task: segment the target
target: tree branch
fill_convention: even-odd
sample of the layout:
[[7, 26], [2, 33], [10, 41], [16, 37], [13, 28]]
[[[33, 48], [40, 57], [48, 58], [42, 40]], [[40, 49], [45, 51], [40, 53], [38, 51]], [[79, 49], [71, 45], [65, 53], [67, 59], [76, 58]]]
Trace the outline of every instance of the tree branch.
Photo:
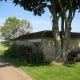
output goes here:
[[61, 0], [57, 0], [61, 9], [61, 11], [62, 13], [67, 10], [67, 8], [69, 4], [67, 1], [67, 3], [65, 7], [64, 8], [61, 2]]
[[52, 10], [51, 5], [47, 5], [48, 8], [52, 15]]
[[61, 1], [62, 0], [57, 0], [61, 9], [61, 11], [63, 11], [63, 7]]
[[73, 12], [72, 7], [73, 0], [70, 0], [69, 5], [70, 5], [69, 8], [69, 14], [68, 18], [69, 20], [73, 19], [72, 14], [72, 10]]

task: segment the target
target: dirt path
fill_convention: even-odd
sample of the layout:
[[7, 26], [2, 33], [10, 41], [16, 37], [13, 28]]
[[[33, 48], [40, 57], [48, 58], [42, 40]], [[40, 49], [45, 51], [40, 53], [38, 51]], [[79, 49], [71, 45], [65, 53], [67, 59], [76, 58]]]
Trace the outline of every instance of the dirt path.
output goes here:
[[14, 66], [4, 59], [0, 57], [0, 80], [32, 80], [32, 78], [31, 78], [22, 71], [17, 69], [17, 68], [14, 67]]

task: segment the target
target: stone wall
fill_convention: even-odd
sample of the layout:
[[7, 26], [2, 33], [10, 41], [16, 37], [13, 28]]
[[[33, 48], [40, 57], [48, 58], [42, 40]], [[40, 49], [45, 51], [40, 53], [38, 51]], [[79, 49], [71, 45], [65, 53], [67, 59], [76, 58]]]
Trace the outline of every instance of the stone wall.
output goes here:
[[43, 52], [45, 56], [45, 60], [48, 61], [53, 61], [54, 59], [55, 54], [54, 56], [55, 52], [55, 48], [54, 43], [52, 38], [47, 38], [49, 39], [42, 39], [42, 46]]
[[[47, 38], [49, 39], [42, 39], [42, 43], [43, 47], [42, 45], [43, 52], [45, 56], [45, 60], [50, 61], [54, 60], [55, 52], [55, 47], [54, 42], [52, 38]], [[71, 39], [69, 43], [69, 47], [68, 52], [80, 52], [80, 39]]]
[[[53, 61], [55, 56], [55, 49], [54, 42], [52, 38], [46, 38], [48, 39], [44, 39], [38, 40], [36, 38], [36, 41], [32, 40], [34, 42], [28, 41], [30, 40], [25, 40], [15, 41], [15, 44], [23, 45], [21, 44], [26, 45], [27, 45], [33, 48], [33, 50], [43, 51], [43, 52], [45, 56], [45, 60], [48, 61]], [[71, 39], [69, 43], [69, 47], [68, 52], [76, 52], [80, 51], [80, 39]], [[37, 47], [38, 47], [38, 48], [37, 49]]]
[[32, 46], [33, 44], [33, 43], [27, 40], [17, 40], [12, 42], [15, 44], [20, 45], [26, 45], [24, 46], [28, 45], [26, 46]]
[[79, 52], [80, 50], [80, 39], [71, 39], [69, 45], [69, 47], [68, 52]]
[[41, 39], [35, 39], [37, 40], [33, 39], [31, 40], [19, 40], [12, 42], [15, 44], [19, 45], [23, 45], [31, 47], [33, 51], [40, 52], [42, 51], [42, 48]]

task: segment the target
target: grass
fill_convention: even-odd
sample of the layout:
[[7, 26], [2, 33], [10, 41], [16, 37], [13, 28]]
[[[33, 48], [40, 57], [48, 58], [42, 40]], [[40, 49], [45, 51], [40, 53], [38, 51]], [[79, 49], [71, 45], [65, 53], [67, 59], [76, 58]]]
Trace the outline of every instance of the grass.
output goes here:
[[[1, 55], [0, 56], [3, 57], [12, 63], [17, 67], [20, 69], [22, 69], [24, 71], [35, 80], [80, 80], [80, 63], [76, 63], [74, 66], [70, 67], [64, 65], [52, 66], [51, 66], [47, 64], [36, 65], [32, 64], [27, 64], [24, 62], [18, 62], [18, 61], [11, 58], [9, 58], [5, 56], [4, 57], [4, 50], [7, 48], [3, 48], [1, 45], [0, 47], [0, 51]], [[2, 50], [3, 52], [1, 52]]]
[[3, 46], [0, 42], [0, 54], [4, 52], [4, 51], [8, 49], [8, 47]]

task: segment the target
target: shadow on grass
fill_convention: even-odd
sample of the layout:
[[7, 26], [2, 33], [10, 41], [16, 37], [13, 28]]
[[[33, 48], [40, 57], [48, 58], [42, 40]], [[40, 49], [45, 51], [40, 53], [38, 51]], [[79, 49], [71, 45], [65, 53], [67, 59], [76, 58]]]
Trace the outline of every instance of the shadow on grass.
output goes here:
[[75, 65], [76, 64], [64, 64], [62, 65], [70, 68], [76, 68]]
[[[16, 59], [5, 56], [3, 52], [1, 55], [0, 53], [0, 57], [1, 57], [5, 59], [9, 62], [13, 64], [13, 66], [17, 67], [22, 66], [37, 67], [42, 66], [52, 66], [50, 64], [45, 62], [40, 64], [30, 64], [26, 62], [22, 62], [17, 60]], [[75, 65], [76, 64], [64, 64], [62, 65], [70, 68], [76, 68]], [[3, 64], [2, 67], [8, 66], [12, 66], [8, 64], [8, 63], [4, 65]], [[4, 61], [3, 60], [3, 62], [4, 62]], [[0, 67], [1, 67], [1, 66], [0, 66]]]
[[[4, 55], [0, 55], [0, 57], [4, 58], [5, 59], [11, 63], [12, 63], [12, 65], [16, 67], [23, 66], [35, 67], [44, 66], [50, 66], [49, 63], [44, 63], [46, 62], [39, 64], [31, 64], [24, 62], [19, 61], [13, 58], [8, 57]], [[2, 67], [8, 66], [9, 65], [6, 65]], [[4, 62], [4, 61], [3, 60], [3, 62]]]

